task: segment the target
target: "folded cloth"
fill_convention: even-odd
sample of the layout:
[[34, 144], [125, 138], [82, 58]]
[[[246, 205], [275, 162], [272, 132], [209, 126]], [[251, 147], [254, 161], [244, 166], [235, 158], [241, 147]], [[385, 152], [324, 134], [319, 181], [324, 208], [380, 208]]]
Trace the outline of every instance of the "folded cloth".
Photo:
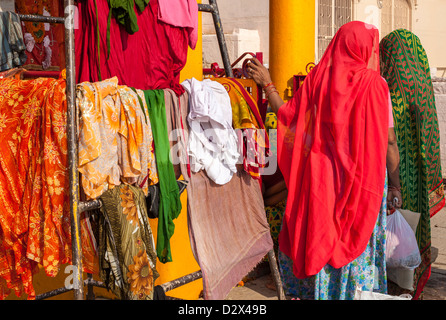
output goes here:
[[13, 12], [0, 12], [0, 34], [1, 48], [0, 67], [0, 71], [6, 70], [23, 65], [27, 61], [26, 48], [24, 42], [20, 20], [17, 14]]
[[189, 113], [187, 119], [190, 128], [188, 146], [188, 151], [190, 158], [191, 171], [196, 172], [204, 169], [209, 177], [216, 183], [221, 185], [229, 182], [236, 170], [236, 165], [240, 156], [238, 149], [238, 139], [232, 124], [232, 110], [229, 96], [223, 85], [217, 82], [207, 79], [201, 81], [191, 78], [181, 83], [189, 93]]

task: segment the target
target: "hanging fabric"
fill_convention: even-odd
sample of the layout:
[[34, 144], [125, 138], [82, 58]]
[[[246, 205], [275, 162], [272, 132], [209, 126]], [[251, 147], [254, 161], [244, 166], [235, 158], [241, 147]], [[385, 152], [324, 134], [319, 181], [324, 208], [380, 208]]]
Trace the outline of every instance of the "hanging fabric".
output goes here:
[[107, 28], [110, 9], [107, 0], [87, 0], [77, 2], [79, 13], [78, 27], [75, 31], [76, 65], [76, 75], [78, 84], [85, 81], [94, 82], [116, 76], [119, 80], [119, 84], [144, 90], [162, 89], [169, 88], [174, 90], [179, 96], [185, 91], [179, 83], [180, 72], [186, 64], [189, 39], [189, 33], [187, 28], [175, 27], [158, 20], [158, 0], [152, 0], [142, 12], [135, 10], [139, 31], [131, 35], [114, 19], [110, 19], [110, 54], [107, 56]]
[[[250, 271], [256, 266], [273, 246], [265, 214], [262, 195], [258, 183], [239, 166], [237, 172], [228, 183], [221, 185], [214, 183], [203, 170], [196, 173], [188, 170], [187, 162], [180, 162], [181, 175], [189, 182], [187, 187], [189, 234], [192, 251], [199, 265], [203, 275], [203, 291], [204, 299], [224, 299], [228, 292]], [[175, 113], [177, 128], [181, 128], [183, 141], [188, 141], [190, 133], [190, 127], [187, 120], [191, 105], [186, 103], [179, 103]], [[178, 150], [185, 154], [187, 144], [181, 144]]]
[[223, 85], [208, 79], [201, 81], [192, 78], [184, 81], [182, 84], [189, 93], [189, 112], [187, 119], [190, 128], [188, 146], [188, 151], [190, 158], [191, 171], [196, 172], [204, 170], [211, 179], [218, 184], [222, 185], [230, 181], [233, 175], [237, 171], [236, 165], [240, 157], [238, 150], [238, 143], [237, 136], [232, 126], [232, 116], [230, 99]]
[[[25, 43], [27, 59], [25, 65], [27, 69], [36, 70], [58, 71], [62, 69], [61, 66], [65, 66], [64, 33], [64, 27], [60, 24], [39, 22], [27, 21], [23, 21], [23, 38]], [[44, 0], [40, 1], [28, 0], [15, 0], [16, 12], [22, 14], [30, 14], [46, 16], [64, 16], [64, 8], [61, 1], [57, 0]]]
[[181, 211], [181, 206], [179, 190], [175, 175], [174, 169], [170, 159], [170, 147], [168, 135], [165, 105], [164, 90], [146, 90], [144, 92], [148, 110], [149, 117], [152, 127], [154, 144], [159, 181], [160, 191], [158, 226], [156, 245], [157, 256], [162, 263], [172, 261], [172, 257], [170, 247], [170, 239], [174, 232], [175, 226], [173, 220], [177, 218]]
[[1, 48], [0, 71], [8, 70], [23, 65], [27, 59], [21, 26], [19, 16], [13, 12], [0, 12], [0, 36]]
[[243, 162], [244, 168], [254, 179], [260, 179], [262, 170], [267, 164], [266, 159], [269, 154], [269, 144], [268, 135], [258, 107], [257, 103], [249, 93], [237, 79], [233, 78], [212, 78], [212, 80], [222, 84], [229, 94], [232, 110], [232, 124], [237, 133], [239, 142], [242, 147], [240, 152], [243, 156]]
[[154, 294], [154, 283], [159, 275], [156, 269], [156, 258], [155, 247], [152, 233], [147, 216], [144, 192], [139, 188], [124, 184], [106, 192], [100, 197], [103, 204], [100, 210], [99, 221], [99, 251], [100, 277], [106, 285], [119, 299], [128, 300], [153, 300]]
[[85, 82], [77, 85], [77, 101], [80, 111], [79, 136], [79, 171], [82, 175], [81, 180], [83, 189], [88, 199], [95, 199], [99, 197], [106, 191], [122, 183], [135, 184], [140, 185], [147, 195], [149, 185], [159, 182], [155, 162], [154, 151], [152, 147], [152, 131], [148, 115], [144, 113], [145, 101], [142, 90], [135, 91], [128, 87], [119, 85], [116, 77], [110, 79], [94, 83]]
[[[0, 79], [0, 132], [2, 138], [0, 142], [0, 290], [3, 294], [0, 298], [4, 299], [11, 288], [19, 298], [24, 293], [28, 295], [28, 299], [35, 299], [35, 292], [32, 280], [40, 264], [47, 276], [56, 276], [62, 263], [71, 263], [71, 242], [69, 200], [66, 121], [67, 106], [66, 101], [65, 79], [40, 79], [23, 81], [11, 79]], [[88, 239], [89, 235], [85, 220], [81, 218], [84, 272], [93, 272], [95, 250]]]
[[178, 27], [187, 28], [189, 36], [189, 45], [191, 49], [195, 49], [198, 38], [198, 5], [196, 0], [158, 0], [159, 2], [158, 17], [159, 21]]

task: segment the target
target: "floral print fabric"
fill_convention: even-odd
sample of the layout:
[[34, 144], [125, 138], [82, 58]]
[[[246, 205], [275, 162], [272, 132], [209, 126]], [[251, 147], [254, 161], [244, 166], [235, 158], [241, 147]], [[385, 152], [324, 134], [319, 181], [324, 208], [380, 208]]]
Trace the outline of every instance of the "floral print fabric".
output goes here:
[[358, 258], [343, 267], [336, 269], [327, 264], [319, 273], [314, 276], [303, 279], [296, 278], [293, 273], [293, 261], [279, 250], [279, 268], [284, 289], [286, 294], [292, 296], [305, 300], [353, 300], [357, 286], [363, 291], [374, 291], [380, 293], [387, 294], [387, 281], [385, 257], [386, 235], [385, 236], [386, 224], [386, 215], [387, 207], [386, 203], [387, 193], [387, 178], [380, 211], [374, 230], [366, 249]]
[[[33, 80], [0, 79], [0, 267], [0, 299], [4, 299], [12, 288], [17, 297], [27, 293], [29, 299], [35, 299], [35, 292], [32, 282], [33, 274], [38, 270], [37, 265], [41, 265], [48, 276], [56, 277], [61, 264], [69, 263], [71, 259], [71, 245], [67, 151], [66, 124], [67, 105], [65, 92], [66, 84], [64, 79], [54, 79], [41, 78]], [[90, 246], [84, 246], [84, 267], [89, 268], [93, 265], [89, 259], [95, 255], [94, 249]], [[86, 231], [85, 224], [81, 220], [82, 228]], [[89, 243], [84, 237], [82, 244]]]
[[159, 275], [156, 269], [156, 256], [153, 235], [148, 220], [145, 203], [145, 197], [142, 189], [132, 186], [123, 184], [107, 191], [100, 197], [103, 203], [99, 223], [99, 252], [100, 276], [104, 282], [120, 299], [139, 300], [153, 300], [154, 281]]
[[149, 184], [157, 183], [158, 179], [155, 160], [152, 145], [152, 134], [143, 92], [139, 90], [135, 91], [128, 87], [118, 85], [118, 79], [115, 77], [110, 79], [93, 83], [85, 82], [77, 85], [77, 102], [81, 112], [79, 134], [79, 171], [82, 175], [81, 181], [83, 189], [88, 199], [95, 199], [99, 197], [106, 191], [122, 183], [139, 184], [147, 194]]

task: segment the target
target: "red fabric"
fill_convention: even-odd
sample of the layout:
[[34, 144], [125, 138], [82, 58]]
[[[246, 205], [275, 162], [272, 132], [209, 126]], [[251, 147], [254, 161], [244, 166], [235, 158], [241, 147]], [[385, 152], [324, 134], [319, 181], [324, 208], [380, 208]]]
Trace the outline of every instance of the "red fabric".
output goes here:
[[375, 225], [382, 200], [385, 180], [388, 131], [388, 86], [379, 73], [379, 46], [378, 30], [373, 26], [356, 21], [343, 25], [336, 34], [318, 65], [312, 70], [294, 97], [278, 110], [278, 161], [289, 191], [282, 229], [279, 238], [280, 250], [294, 261], [293, 272], [299, 279], [317, 274], [327, 263], [338, 269], [354, 260], [365, 250]]
[[99, 21], [100, 37], [100, 52], [101, 76], [103, 80], [117, 76], [120, 84], [144, 90], [171, 88], [178, 96], [183, 93], [184, 89], [179, 82], [180, 72], [186, 63], [189, 37], [187, 28], [175, 27], [157, 20], [158, 6], [158, 0], [152, 0], [142, 13], [135, 8], [139, 30], [133, 34], [129, 34], [125, 29], [117, 23], [114, 17], [111, 18], [110, 35], [110, 56], [107, 61], [107, 45], [106, 41], [109, 6], [107, 0], [96, 0], [99, 18], [96, 18], [95, 0], [78, 1], [79, 16], [78, 27], [75, 31], [76, 69], [77, 82], [88, 81], [92, 82], [99, 81], [97, 39], [97, 20]]

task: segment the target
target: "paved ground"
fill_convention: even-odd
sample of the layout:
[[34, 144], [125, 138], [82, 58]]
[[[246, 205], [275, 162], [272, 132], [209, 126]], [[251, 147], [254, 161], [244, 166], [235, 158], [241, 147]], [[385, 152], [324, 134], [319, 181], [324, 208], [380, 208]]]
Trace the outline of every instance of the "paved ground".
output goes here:
[[[431, 276], [424, 290], [424, 300], [446, 300], [446, 208], [444, 208], [434, 216], [431, 221], [432, 245], [434, 254], [438, 249], [438, 254], [436, 259], [432, 266]], [[268, 274], [247, 281], [244, 286], [233, 288], [226, 299], [229, 300], [277, 300], [277, 295], [275, 291], [266, 287], [266, 284], [271, 281], [270, 275]]]

